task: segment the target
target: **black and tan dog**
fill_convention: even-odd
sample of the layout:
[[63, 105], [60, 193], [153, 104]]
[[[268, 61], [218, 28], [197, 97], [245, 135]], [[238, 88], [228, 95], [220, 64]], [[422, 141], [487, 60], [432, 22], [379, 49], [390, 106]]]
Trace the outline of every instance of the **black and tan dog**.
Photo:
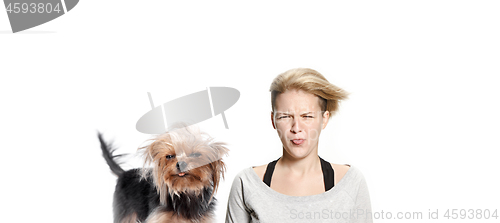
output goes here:
[[126, 171], [121, 168], [117, 160], [122, 155], [114, 155], [115, 149], [110, 144], [106, 143], [100, 133], [98, 135], [104, 157], [110, 168], [118, 177], [114, 195], [114, 223], [128, 223], [145, 222], [149, 223], [164, 222], [196, 222], [201, 223], [212, 222], [215, 203], [214, 194], [218, 187], [221, 178], [224, 174], [225, 166], [221, 158], [229, 152], [224, 143], [214, 142], [212, 138], [192, 127], [183, 127], [160, 135], [154, 139], [152, 143], [147, 146], [139, 148], [145, 157], [144, 167]]

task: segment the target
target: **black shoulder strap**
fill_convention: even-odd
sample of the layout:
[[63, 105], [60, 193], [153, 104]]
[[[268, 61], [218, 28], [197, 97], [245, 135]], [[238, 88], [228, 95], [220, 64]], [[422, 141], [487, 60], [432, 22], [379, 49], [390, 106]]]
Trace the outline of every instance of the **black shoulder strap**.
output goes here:
[[323, 177], [325, 189], [325, 191], [327, 191], [334, 187], [334, 171], [330, 163], [324, 160], [320, 157], [322, 172], [323, 170]]
[[270, 162], [267, 166], [263, 181], [264, 183], [270, 187], [272, 175], [274, 171], [276, 164], [279, 159], [279, 157], [277, 160]]

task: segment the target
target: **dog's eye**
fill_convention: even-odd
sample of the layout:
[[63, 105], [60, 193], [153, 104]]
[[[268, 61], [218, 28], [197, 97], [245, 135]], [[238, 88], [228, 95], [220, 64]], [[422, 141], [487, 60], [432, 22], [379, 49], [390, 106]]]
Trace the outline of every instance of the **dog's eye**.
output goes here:
[[167, 155], [166, 157], [167, 159], [171, 159], [175, 158], [175, 155]]
[[194, 158], [202, 156], [201, 155], [201, 153], [195, 152], [197, 153], [193, 153], [188, 156], [190, 157], [194, 157]]

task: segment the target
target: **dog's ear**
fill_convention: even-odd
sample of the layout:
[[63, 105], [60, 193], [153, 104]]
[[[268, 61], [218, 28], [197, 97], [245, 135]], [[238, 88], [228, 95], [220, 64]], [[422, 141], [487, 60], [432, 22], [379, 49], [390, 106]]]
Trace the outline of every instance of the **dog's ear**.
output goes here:
[[221, 142], [214, 142], [210, 144], [210, 147], [217, 153], [217, 157], [220, 159], [222, 159], [223, 156], [227, 156], [229, 151], [230, 150], [225, 147], [226, 144]]
[[144, 159], [143, 168], [142, 167], [143, 172], [142, 174], [144, 178], [151, 170], [149, 167], [153, 167], [154, 171], [160, 173], [156, 170], [158, 166], [165, 165], [165, 160], [163, 159], [165, 151], [173, 150], [173, 146], [171, 140], [170, 134], [168, 132], [151, 139], [150, 138], [151, 143], [148, 145], [139, 148], [140, 153], [141, 152]]

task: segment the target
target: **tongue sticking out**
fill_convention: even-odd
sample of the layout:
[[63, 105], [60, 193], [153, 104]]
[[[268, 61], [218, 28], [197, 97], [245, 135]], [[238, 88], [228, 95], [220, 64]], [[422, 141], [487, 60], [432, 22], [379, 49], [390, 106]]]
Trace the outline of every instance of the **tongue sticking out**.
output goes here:
[[182, 177], [183, 176], [186, 174], [183, 172], [179, 173], [178, 175]]
[[291, 141], [293, 142], [293, 143], [297, 145], [299, 145], [305, 140], [301, 139], [295, 139]]

